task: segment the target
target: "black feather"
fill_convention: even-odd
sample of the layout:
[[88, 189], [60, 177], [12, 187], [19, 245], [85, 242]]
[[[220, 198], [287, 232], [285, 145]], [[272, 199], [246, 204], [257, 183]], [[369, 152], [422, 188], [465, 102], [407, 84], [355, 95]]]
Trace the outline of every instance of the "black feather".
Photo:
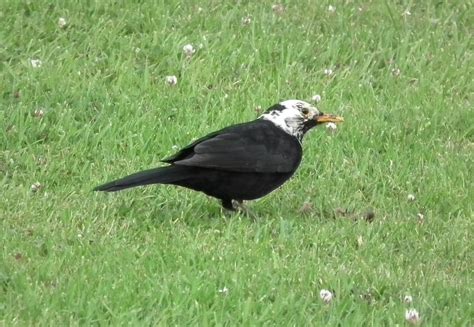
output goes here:
[[190, 170], [185, 167], [173, 166], [169, 166], [167, 167], [161, 167], [140, 172], [119, 179], [96, 187], [93, 191], [98, 191], [113, 192], [128, 188], [145, 185], [154, 184], [169, 184], [178, 182], [183, 179], [187, 178], [186, 172]]
[[302, 147], [298, 140], [275, 126], [272, 122], [264, 120], [258, 120], [251, 122], [232, 126], [206, 136], [186, 147], [175, 155], [162, 161], [181, 166], [208, 168], [213, 168], [225, 171], [255, 173], [283, 173], [294, 172], [299, 165], [302, 155]]

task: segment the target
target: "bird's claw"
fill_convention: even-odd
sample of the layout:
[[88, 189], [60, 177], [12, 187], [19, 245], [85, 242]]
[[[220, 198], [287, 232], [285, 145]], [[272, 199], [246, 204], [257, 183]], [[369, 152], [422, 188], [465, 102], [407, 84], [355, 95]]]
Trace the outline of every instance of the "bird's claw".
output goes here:
[[243, 202], [243, 201], [236, 200], [232, 200], [232, 206], [235, 212], [236, 211], [245, 213], [249, 210], [248, 209], [244, 203]]

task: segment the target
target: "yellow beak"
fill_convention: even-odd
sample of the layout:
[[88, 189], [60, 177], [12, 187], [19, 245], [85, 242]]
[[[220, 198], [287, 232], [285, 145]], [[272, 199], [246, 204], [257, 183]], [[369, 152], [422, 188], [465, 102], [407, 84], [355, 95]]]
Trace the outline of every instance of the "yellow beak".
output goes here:
[[328, 123], [330, 122], [335, 123], [339, 123], [344, 121], [344, 118], [340, 116], [329, 114], [325, 114], [323, 115], [317, 116], [315, 120], [316, 120], [316, 123]]

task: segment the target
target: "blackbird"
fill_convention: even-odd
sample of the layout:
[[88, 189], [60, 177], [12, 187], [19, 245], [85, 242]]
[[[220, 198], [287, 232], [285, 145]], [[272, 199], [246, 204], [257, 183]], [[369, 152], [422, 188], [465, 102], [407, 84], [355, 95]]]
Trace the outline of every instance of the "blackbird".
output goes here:
[[300, 100], [287, 100], [272, 106], [254, 121], [230, 126], [209, 134], [188, 145], [170, 157], [161, 161], [169, 165], [139, 172], [96, 187], [95, 191], [113, 192], [137, 186], [152, 184], [172, 184], [202, 192], [220, 200], [225, 209], [234, 210], [245, 200], [253, 200], [264, 196], [282, 185], [294, 174], [302, 159], [302, 139], [306, 132], [318, 125], [331, 122], [336, 123], [344, 121], [342, 117], [324, 114], [308, 103]]

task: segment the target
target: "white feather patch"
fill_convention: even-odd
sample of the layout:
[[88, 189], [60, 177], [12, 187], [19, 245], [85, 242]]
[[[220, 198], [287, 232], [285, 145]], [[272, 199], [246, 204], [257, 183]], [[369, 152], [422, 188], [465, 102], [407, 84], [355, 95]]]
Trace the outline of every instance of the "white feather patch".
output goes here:
[[304, 118], [300, 111], [296, 109], [290, 108], [286, 108], [280, 111], [275, 110], [268, 113], [262, 114], [261, 118], [272, 122], [276, 126], [280, 128], [287, 133], [298, 138], [301, 138], [303, 131], [303, 126]]
[[274, 110], [267, 113], [263, 114], [260, 118], [271, 121], [271, 122], [284, 131], [289, 134], [296, 137], [301, 140], [303, 136], [304, 124], [306, 118], [302, 111], [304, 109], [310, 110], [310, 114], [313, 116], [319, 113], [316, 108], [312, 107], [309, 103], [301, 100], [287, 100], [280, 103], [285, 108], [281, 110]]

